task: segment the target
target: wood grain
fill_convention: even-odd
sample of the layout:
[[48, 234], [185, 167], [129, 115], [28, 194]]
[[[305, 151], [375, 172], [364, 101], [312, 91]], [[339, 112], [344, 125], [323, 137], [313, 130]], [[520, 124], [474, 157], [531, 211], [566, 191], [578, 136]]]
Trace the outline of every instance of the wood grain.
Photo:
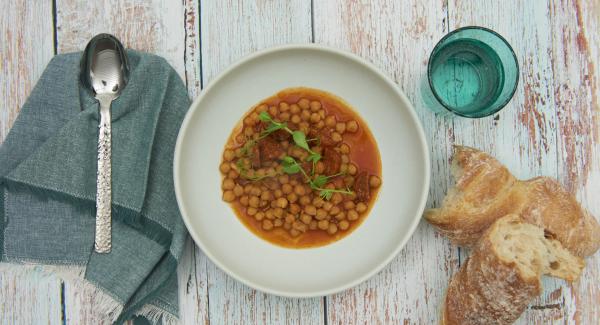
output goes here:
[[[597, 70], [600, 56], [600, 42], [599, 31], [600, 4], [596, 1], [551, 1], [550, 7], [552, 14], [552, 32], [554, 36], [552, 43], [553, 59], [552, 66], [554, 102], [557, 108], [559, 178], [583, 203], [596, 217], [600, 219], [600, 202], [598, 198], [600, 187], [600, 145], [599, 141], [600, 109], [598, 100], [600, 77]], [[586, 261], [587, 265], [580, 281], [574, 284], [570, 293], [575, 305], [575, 312], [569, 320], [579, 324], [596, 324], [600, 318], [600, 310], [597, 305], [600, 300], [600, 287], [598, 283], [600, 276], [600, 254], [597, 253]]]
[[[452, 131], [453, 123], [451, 119], [438, 118], [426, 108], [421, 93], [421, 84], [424, 80], [428, 55], [435, 42], [447, 32], [446, 16], [447, 10], [443, 1], [415, 1], [410, 5], [396, 1], [381, 0], [367, 2], [341, 1], [314, 2], [315, 42], [349, 50], [372, 62], [394, 80], [410, 99], [423, 124], [430, 147], [432, 162], [431, 188], [428, 207], [439, 204], [450, 182], [448, 159], [454, 138]], [[423, 221], [413, 236], [399, 256], [381, 272], [365, 283], [327, 299], [328, 324], [343, 324], [356, 323], [373, 324], [392, 323], [431, 324], [437, 321], [439, 313], [438, 307], [442, 299], [448, 279], [458, 266], [457, 250], [428, 226]]]
[[[52, 15], [51, 2], [3, 1], [0, 5], [0, 144], [3, 142], [19, 111], [47, 64], [54, 54]], [[0, 324], [38, 324], [42, 323], [55, 324], [62, 324], [61, 299], [61, 281], [55, 277], [42, 276], [40, 272], [15, 269], [4, 265], [0, 267]]]
[[[393, 79], [411, 100], [426, 132], [432, 161], [432, 176], [428, 206], [438, 206], [451, 183], [448, 165], [452, 144], [465, 144], [486, 150], [496, 156], [521, 178], [543, 175], [556, 177], [571, 190], [594, 215], [600, 218], [600, 119], [598, 59], [600, 55], [600, 2], [576, 0], [481, 2], [458, 0], [395, 1], [391, 0], [360, 1], [356, 0], [309, 1], [301, 0], [257, 0], [253, 1], [187, 0], [176, 2], [156, 0], [107, 0], [90, 2], [56, 0], [56, 26], [52, 26], [53, 10], [51, 1], [4, 1], [0, 6], [0, 139], [1, 144], [35, 82], [54, 53], [54, 34], [58, 53], [81, 50], [92, 36], [100, 32], [112, 32], [129, 47], [162, 55], [173, 65], [186, 83], [191, 98], [197, 97], [203, 87], [234, 61], [257, 50], [278, 44], [315, 42], [351, 51], [372, 62]], [[386, 323], [435, 324], [448, 280], [469, 253], [453, 246], [422, 222], [404, 250], [380, 273], [361, 285], [325, 299], [286, 299], [257, 292], [232, 279], [220, 270], [190, 241], [178, 269], [182, 324], [256, 324], [260, 323], [319, 324]], [[482, 25], [498, 31], [512, 44], [521, 69], [518, 90], [507, 107], [493, 117], [475, 120], [437, 116], [428, 110], [423, 94], [428, 55], [437, 41], [449, 30], [466, 25]], [[22, 272], [0, 272], [0, 323], [17, 324], [99, 323], [100, 316], [94, 312], [93, 298], [54, 277], [44, 276], [35, 271]], [[576, 323], [591, 324], [600, 319], [600, 286], [600, 253], [587, 260], [587, 267], [580, 281], [571, 285], [545, 278], [543, 295], [533, 303], [518, 324]]]
[[[206, 0], [201, 2], [201, 13], [202, 75], [205, 86], [222, 70], [238, 59], [257, 50], [279, 44], [311, 42], [310, 2], [298, 0], [292, 1], [238, 1]], [[216, 324], [321, 324], [324, 320], [322, 299], [288, 299], [265, 294], [255, 291], [233, 279], [220, 270], [197, 248], [196, 261], [196, 269], [207, 277], [210, 323]]]

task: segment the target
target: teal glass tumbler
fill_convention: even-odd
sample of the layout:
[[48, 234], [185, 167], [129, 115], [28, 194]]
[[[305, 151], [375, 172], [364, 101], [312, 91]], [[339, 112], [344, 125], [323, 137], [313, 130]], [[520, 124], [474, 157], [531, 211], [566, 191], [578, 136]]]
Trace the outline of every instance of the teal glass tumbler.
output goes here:
[[476, 26], [468, 26], [452, 31], [440, 40], [434, 48], [428, 62], [427, 76], [431, 98], [426, 98], [426, 104], [434, 111], [440, 113], [450, 112], [463, 117], [478, 118], [491, 115], [501, 110], [510, 100], [514, 94], [518, 84], [519, 70], [517, 58], [510, 44], [499, 34], [489, 29]]

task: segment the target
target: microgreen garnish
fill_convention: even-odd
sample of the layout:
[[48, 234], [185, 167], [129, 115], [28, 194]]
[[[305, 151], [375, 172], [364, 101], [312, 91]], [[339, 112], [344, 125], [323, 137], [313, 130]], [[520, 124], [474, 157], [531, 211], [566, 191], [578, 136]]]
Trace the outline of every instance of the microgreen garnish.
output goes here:
[[312, 161], [314, 165], [315, 163], [321, 159], [321, 155], [313, 151], [308, 144], [305, 134], [301, 131], [294, 131], [288, 128], [286, 123], [278, 122], [272, 119], [272, 118], [265, 110], [259, 114], [259, 119], [264, 122], [270, 122], [269, 126], [261, 133], [261, 138], [281, 129], [291, 134], [295, 144], [299, 147], [307, 151], [309, 155], [305, 161]]
[[328, 176], [322, 175], [317, 175], [314, 179], [309, 176], [293, 157], [285, 156], [281, 161], [283, 167], [283, 171], [288, 174], [295, 174], [301, 172], [305, 177], [308, 183], [313, 190], [319, 191], [319, 196], [326, 200], [330, 200], [334, 193], [353, 194], [348, 188], [344, 190], [342, 189], [329, 189], [324, 187], [327, 183], [329, 179], [342, 175], [344, 173], [340, 173]]

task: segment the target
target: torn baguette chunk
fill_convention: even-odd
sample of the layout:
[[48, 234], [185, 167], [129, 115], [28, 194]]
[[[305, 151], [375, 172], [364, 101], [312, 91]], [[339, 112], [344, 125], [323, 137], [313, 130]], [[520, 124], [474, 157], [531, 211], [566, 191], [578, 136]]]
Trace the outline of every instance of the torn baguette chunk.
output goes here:
[[455, 244], [468, 247], [473, 246], [491, 224], [499, 218], [507, 214], [518, 214], [527, 222], [541, 227], [550, 235], [555, 237], [573, 254], [584, 257], [591, 255], [600, 248], [600, 226], [597, 220], [577, 202], [573, 195], [569, 193], [554, 179], [547, 177], [538, 177], [523, 181], [516, 179], [505, 166], [493, 157], [479, 150], [462, 146], [455, 146], [452, 164], [452, 173], [456, 182], [455, 188], [450, 189], [440, 208], [426, 210], [424, 217], [428, 221]]
[[478, 242], [471, 255], [452, 279], [445, 298], [442, 319], [442, 324], [450, 325], [459, 324], [511, 324], [516, 321], [532, 299], [539, 295], [542, 289], [540, 279], [541, 275], [550, 275], [574, 282], [579, 276], [584, 266], [583, 259], [570, 253], [559, 241], [546, 237], [542, 228], [526, 222], [517, 215], [511, 214], [498, 219], [484, 234]]

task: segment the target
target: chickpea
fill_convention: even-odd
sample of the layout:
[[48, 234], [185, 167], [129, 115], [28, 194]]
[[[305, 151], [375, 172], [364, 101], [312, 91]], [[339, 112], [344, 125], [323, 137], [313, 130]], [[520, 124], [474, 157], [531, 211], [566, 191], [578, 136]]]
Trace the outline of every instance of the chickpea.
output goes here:
[[284, 210], [282, 208], [276, 207], [278, 208], [272, 209], [274, 217], [278, 218], [282, 218], [284, 215]]
[[310, 109], [314, 112], [320, 110], [322, 107], [321, 103], [318, 101], [314, 101], [310, 102]]
[[309, 121], [311, 117], [311, 113], [309, 111], [306, 110], [302, 111], [302, 112], [300, 116], [302, 121]]
[[296, 237], [300, 235], [302, 233], [300, 232], [299, 231], [295, 229], [291, 229], [290, 231], [290, 235], [294, 237]]
[[288, 112], [284, 112], [279, 115], [280, 120], [286, 122], [290, 120], [290, 114]]
[[294, 104], [290, 105], [290, 113], [295, 114], [296, 114], [300, 113], [301, 109], [297, 104]]
[[220, 165], [219, 168], [221, 171], [221, 173], [226, 174], [231, 170], [231, 165], [228, 164], [230, 163], [225, 162]]
[[223, 156], [224, 160], [228, 161], [232, 161], [235, 157], [235, 152], [232, 150], [229, 149], [224, 151]]
[[330, 201], [335, 205], [336, 205], [342, 202], [343, 201], [343, 197], [342, 194], [338, 193], [334, 193]]
[[238, 143], [243, 143], [245, 139], [244, 135], [241, 133], [237, 135], [236, 138], [235, 138]]
[[318, 197], [315, 197], [313, 200], [313, 205], [317, 207], [317, 208], [321, 208], [323, 206], [325, 202], [322, 198]]
[[297, 204], [290, 204], [290, 205], [289, 209], [290, 213], [294, 214], [298, 214], [301, 210], [300, 206]]
[[265, 215], [266, 218], [269, 219], [275, 219], [275, 217], [272, 209], [268, 209], [270, 210], [266, 210]]
[[227, 175], [227, 177], [233, 179], [237, 179], [239, 177], [239, 173], [236, 171], [232, 169], [232, 171], [231, 169]]
[[269, 203], [269, 201], [265, 200], [261, 200], [260, 203], [259, 207], [260, 206], [262, 208], [266, 207]]
[[335, 224], [331, 223], [330, 223], [328, 228], [327, 230], [328, 234], [332, 235], [336, 233], [338, 230], [337, 226]]
[[253, 207], [248, 207], [246, 211], [248, 215], [252, 216], [256, 214], [258, 211], [257, 209]]
[[335, 126], [336, 132], [343, 134], [346, 130], [346, 123], [342, 122], [337, 122]]
[[310, 116], [310, 121], [313, 123], [318, 123], [321, 119], [320, 115], [317, 113], [312, 113]]
[[233, 191], [237, 198], [238, 197], [242, 195], [243, 195], [244, 191], [242, 186], [238, 184], [236, 184], [233, 190]]
[[298, 195], [298, 196], [302, 196], [305, 195], [305, 191], [304, 186], [298, 184], [294, 186], [294, 193]]
[[350, 153], [350, 148], [348, 144], [344, 143], [343, 142], [340, 146], [340, 151], [342, 154], [346, 154], [346, 155]]
[[355, 210], [351, 210], [347, 212], [347, 216], [348, 220], [353, 221], [358, 219], [359, 218], [359, 214]]
[[254, 132], [253, 128], [250, 127], [246, 127], [244, 130], [244, 135], [249, 138], [253, 136]]
[[235, 185], [235, 183], [232, 179], [226, 178], [223, 180], [222, 187], [225, 190], [230, 190], [234, 189]]
[[254, 208], [258, 208], [260, 203], [260, 201], [258, 197], [256, 196], [251, 196], [249, 199], [249, 206]]
[[334, 216], [340, 213], [341, 209], [337, 206], [335, 205], [329, 210], [329, 214]]
[[306, 214], [302, 214], [300, 218], [300, 220], [304, 223], [308, 225], [313, 221], [313, 219], [310, 215]]
[[362, 213], [366, 212], [367, 208], [367, 205], [365, 203], [361, 202], [356, 205], [356, 210], [358, 213]]
[[335, 219], [340, 220], [344, 220], [346, 217], [346, 213], [343, 211], [339, 212], [339, 213], [335, 215]]
[[378, 188], [381, 184], [381, 180], [378, 176], [372, 175], [371, 175], [369, 179], [369, 184], [371, 188]]
[[357, 169], [356, 165], [355, 165], [351, 163], [351, 164], [348, 165], [348, 174], [352, 175], [356, 175], [357, 173]]
[[337, 132], [333, 132], [331, 135], [331, 139], [335, 142], [341, 142], [343, 140], [341, 134]]
[[260, 188], [256, 186], [252, 187], [252, 188], [250, 192], [251, 195], [257, 196], [261, 196], [262, 194], [262, 192]]
[[335, 116], [331, 115], [330, 115], [325, 118], [325, 125], [330, 128], [332, 128], [336, 126], [336, 120]]
[[299, 184], [297, 180], [296, 179], [292, 179], [291, 181], [290, 179], [290, 184], [293, 186], [295, 186]]
[[236, 197], [233, 191], [228, 190], [223, 193], [223, 200], [226, 202], [232, 202], [234, 201]]
[[284, 194], [287, 194], [292, 193], [293, 189], [292, 185], [291, 185], [287, 183], [286, 183], [282, 185], [281, 189]]
[[304, 110], [308, 109], [310, 106], [310, 101], [308, 99], [304, 98], [303, 98], [298, 101], [298, 106]]
[[245, 195], [241, 197], [240, 200], [239, 200], [243, 207], [244, 206], [248, 206], [249, 200], [249, 199], [248, 195]]
[[333, 208], [333, 204], [330, 202], [325, 202], [323, 206], [323, 208], [325, 211], [329, 211]]
[[264, 219], [262, 223], [262, 228], [265, 230], [271, 230], [273, 227], [274, 226], [272, 221], [267, 219]]
[[318, 121], [316, 125], [315, 125], [317, 129], [321, 129], [325, 127], [325, 122], [323, 120], [319, 120], [321, 121]]
[[307, 225], [299, 221], [294, 221], [296, 222], [292, 223], [292, 228], [297, 230], [301, 232], [305, 232], [307, 229]]
[[281, 219], [275, 219], [273, 223], [275, 227], [281, 227], [283, 224], [283, 220]]
[[326, 114], [324, 110], [320, 110], [317, 112], [321, 118], [321, 120], [324, 120], [326, 116]]
[[291, 122], [295, 124], [298, 124], [302, 121], [300, 115], [296, 114], [295, 114], [291, 116]]
[[292, 227], [292, 224], [290, 223], [286, 223], [288, 222], [284, 223], [283, 227], [284, 229], [289, 231]]
[[348, 164], [346, 164], [342, 163], [340, 166], [340, 173], [347, 173], [348, 171]]
[[296, 219], [294, 215], [290, 213], [286, 213], [284, 219], [286, 223], [291, 223], [295, 221]]
[[276, 202], [277, 202], [277, 206], [282, 209], [287, 207], [288, 205], [288, 200], [285, 198], [282, 197], [278, 198]]
[[310, 127], [310, 125], [306, 122], [304, 121], [299, 124], [299, 130], [305, 133], [306, 134], [308, 134]]
[[344, 209], [349, 210], [351, 210], [355, 208], [355, 205], [353, 201], [348, 201], [344, 202]]
[[264, 213], [259, 211], [260, 212], [257, 212], [254, 216], [254, 218], [258, 221], [259, 221], [263, 220], [265, 216]]
[[267, 191], [263, 191], [261, 194], [260, 199], [264, 201], [270, 201], [272, 199], [272, 195], [271, 192]]
[[341, 230], [347, 230], [349, 227], [349, 222], [345, 220], [343, 220], [339, 222], [338, 225]]
[[281, 190], [280, 189], [276, 189], [278, 190], [275, 190], [273, 194], [274, 194], [275, 198], [279, 198], [282, 197], [283, 194]]
[[[307, 195], [305, 195], [300, 198], [300, 204], [304, 206], [306, 206], [310, 204], [311, 202], [311, 200], [309, 196]], [[316, 209], [315, 212], [316, 214]]]
[[322, 220], [318, 221], [318, 228], [322, 230], [327, 230], [329, 226], [329, 221], [327, 220]]
[[294, 203], [298, 201], [298, 196], [294, 193], [293, 192], [287, 195], [287, 199], [289, 203]]
[[346, 122], [346, 130], [351, 133], [354, 133], [358, 131], [358, 125], [357, 121], [354, 120]]
[[316, 164], [315, 169], [316, 174], [323, 174], [325, 170], [325, 166], [323, 162], [322, 161], [318, 161]]
[[316, 215], [316, 219], [321, 220], [327, 218], [328, 214], [324, 209], [318, 209]]
[[[344, 186], [347, 187], [352, 187], [353, 184], [354, 186], [354, 177], [350, 176], [346, 176], [345, 178], [344, 176]], [[350, 172], [350, 170], [347, 171]], [[348, 167], [350, 167], [349, 165]]]
[[283, 101], [279, 103], [279, 110], [282, 112], [287, 112], [290, 108], [289, 104], [285, 102], [283, 102]]
[[269, 107], [265, 104], [260, 104], [256, 109], [257, 112], [260, 113], [267, 110], [268, 108]]
[[275, 118], [278, 114], [279, 113], [279, 109], [275, 106], [271, 106], [270, 108], [269, 106], [268, 112], [271, 116], [271, 117]]
[[315, 206], [311, 205], [306, 205], [304, 209], [305, 213], [306, 213], [312, 216], [316, 216], [317, 212], [317, 210]]
[[344, 154], [341, 156], [342, 162], [343, 163], [348, 164], [350, 161], [350, 159], [348, 155]]
[[318, 229], [317, 228], [318, 224], [317, 221], [313, 220], [309, 225], [309, 229], [312, 230]]

